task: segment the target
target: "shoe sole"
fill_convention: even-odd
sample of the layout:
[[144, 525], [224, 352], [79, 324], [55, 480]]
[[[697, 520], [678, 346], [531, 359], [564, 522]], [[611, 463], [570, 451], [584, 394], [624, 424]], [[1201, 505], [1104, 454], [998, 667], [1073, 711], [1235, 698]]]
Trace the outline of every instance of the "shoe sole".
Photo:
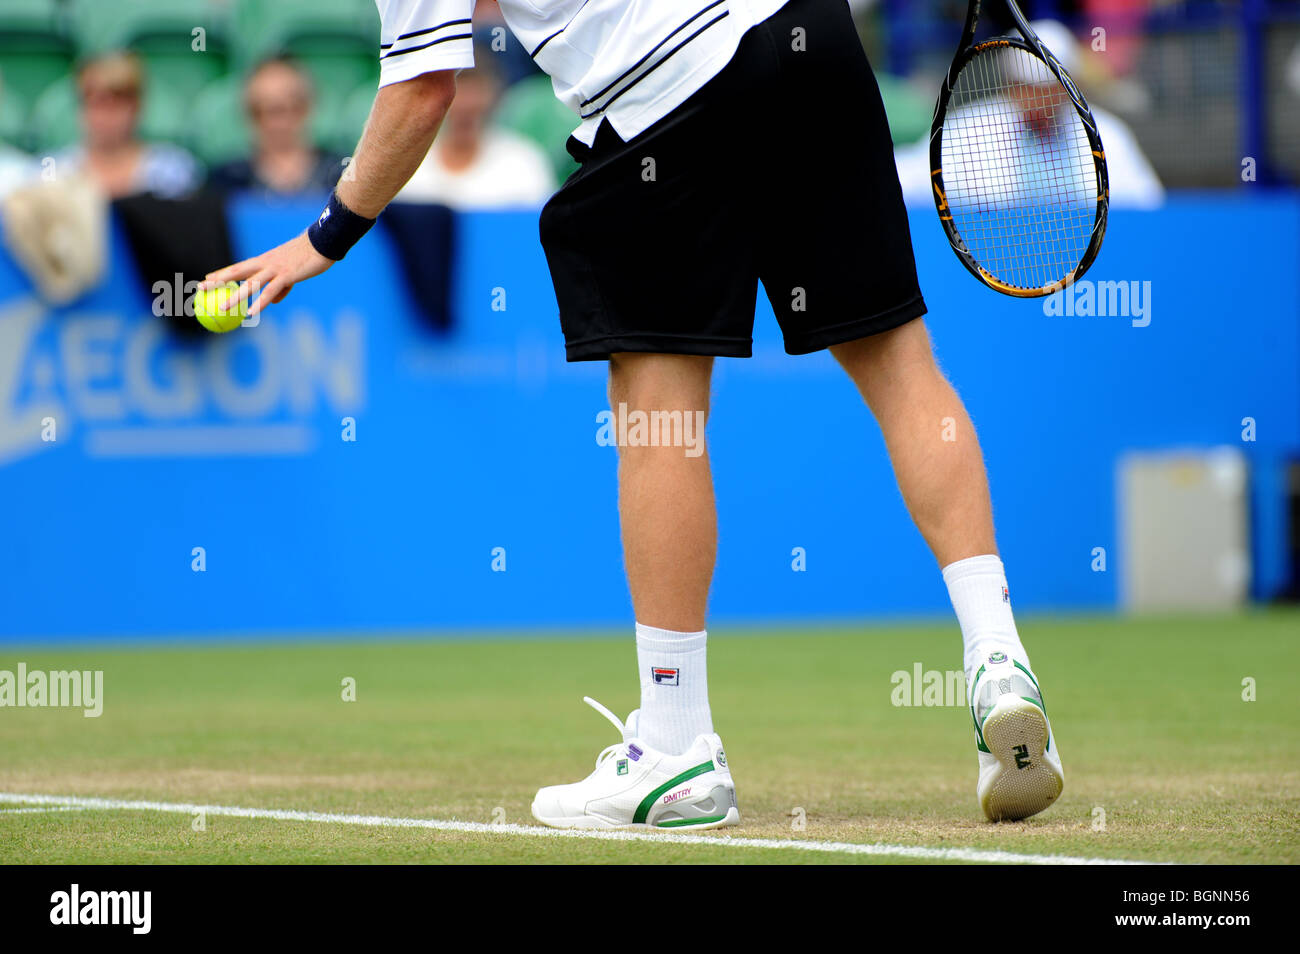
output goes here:
[[597, 816], [587, 815], [572, 817], [549, 818], [532, 811], [533, 817], [545, 826], [562, 829], [599, 830], [649, 830], [665, 832], [677, 832], [716, 829], [738, 825], [740, 821], [738, 809], [732, 806], [723, 817], [683, 820], [672, 823], [656, 825], [646, 824], [619, 823]]
[[1063, 789], [1063, 777], [1044, 755], [1049, 737], [1048, 722], [1042, 709], [1026, 700], [1016, 699], [999, 703], [985, 721], [982, 732], [985, 744], [1000, 764], [1000, 771], [981, 799], [981, 808], [991, 821], [1012, 821], [1024, 819], [1043, 811], [1055, 801]]

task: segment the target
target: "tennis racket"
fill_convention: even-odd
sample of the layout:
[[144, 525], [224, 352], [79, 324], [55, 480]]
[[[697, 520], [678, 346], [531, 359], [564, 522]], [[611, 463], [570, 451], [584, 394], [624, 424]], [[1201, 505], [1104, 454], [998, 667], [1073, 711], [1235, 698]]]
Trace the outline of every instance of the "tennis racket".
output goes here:
[[981, 0], [971, 0], [962, 39], [937, 100], [931, 135], [932, 184], [939, 217], [958, 258], [975, 277], [993, 290], [1017, 297], [1047, 296], [1079, 279], [1096, 259], [1105, 233], [1109, 199], [1108, 172], [1102, 143], [1087, 102], [1055, 55], [1042, 44], [1013, 0], [1005, 1], [1020, 36], [1001, 36], [974, 44]]

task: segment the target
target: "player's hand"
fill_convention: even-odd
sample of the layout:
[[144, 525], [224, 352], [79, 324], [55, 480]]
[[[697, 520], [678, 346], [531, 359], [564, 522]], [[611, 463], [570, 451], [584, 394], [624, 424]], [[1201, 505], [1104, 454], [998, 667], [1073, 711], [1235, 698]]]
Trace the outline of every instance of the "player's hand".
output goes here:
[[248, 315], [258, 314], [266, 305], [278, 303], [284, 299], [296, 283], [316, 276], [327, 270], [334, 262], [318, 253], [304, 232], [295, 238], [259, 256], [245, 260], [208, 274], [200, 285], [200, 291], [230, 282], [240, 282], [240, 289], [231, 296], [228, 308], [232, 308], [255, 292], [261, 291], [248, 308]]

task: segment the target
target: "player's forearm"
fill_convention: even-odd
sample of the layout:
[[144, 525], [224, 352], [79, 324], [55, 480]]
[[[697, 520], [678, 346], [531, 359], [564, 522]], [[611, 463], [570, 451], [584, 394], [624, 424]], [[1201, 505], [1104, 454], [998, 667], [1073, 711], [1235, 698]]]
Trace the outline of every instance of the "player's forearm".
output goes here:
[[454, 74], [451, 70], [427, 74], [380, 89], [353, 159], [336, 190], [340, 200], [357, 215], [373, 219], [388, 205], [415, 172], [427, 154], [455, 92]]

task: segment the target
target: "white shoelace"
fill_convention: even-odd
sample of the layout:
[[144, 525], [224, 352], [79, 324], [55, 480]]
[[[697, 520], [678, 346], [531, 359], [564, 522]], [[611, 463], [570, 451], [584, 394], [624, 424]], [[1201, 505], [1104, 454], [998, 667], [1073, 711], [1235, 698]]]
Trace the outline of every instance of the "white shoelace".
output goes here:
[[626, 728], [623, 722], [606, 707], [591, 697], [584, 697], [584, 702], [603, 715], [619, 731], [620, 741], [603, 749], [596, 760], [597, 771], [605, 760], [623, 749], [625, 744]]

